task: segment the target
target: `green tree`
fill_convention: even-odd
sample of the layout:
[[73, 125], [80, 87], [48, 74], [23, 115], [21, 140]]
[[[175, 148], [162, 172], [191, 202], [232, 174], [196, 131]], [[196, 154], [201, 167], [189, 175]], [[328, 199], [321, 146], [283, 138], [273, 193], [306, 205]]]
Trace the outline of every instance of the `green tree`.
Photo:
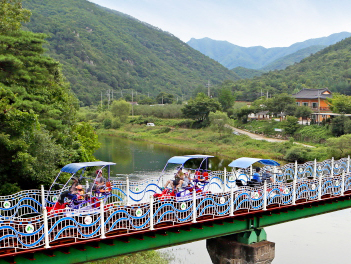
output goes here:
[[234, 114], [235, 117], [243, 123], [247, 123], [249, 114], [255, 112], [255, 108], [253, 107], [245, 106], [241, 108], [236, 110]]
[[327, 98], [330, 108], [334, 113], [349, 114], [351, 114], [351, 96], [335, 93], [332, 98]]
[[57, 169], [70, 162], [86, 161], [94, 156], [86, 154], [95, 152], [96, 146], [96, 137], [89, 142], [84, 140], [83, 132], [77, 129], [76, 113], [78, 106], [78, 102], [71, 92], [69, 86], [65, 81], [58, 62], [44, 55], [43, 43], [46, 35], [20, 30], [20, 24], [28, 20], [30, 12], [22, 8], [20, 2], [15, 0], [11, 1], [0, 1], [0, 107], [0, 147], [1, 151], [0, 158], [0, 193], [5, 194], [19, 188], [38, 188], [40, 184], [47, 184], [55, 177]]
[[223, 110], [226, 111], [231, 108], [233, 107], [235, 101], [235, 97], [232, 92], [230, 88], [224, 87], [225, 88], [221, 88], [218, 93], [218, 100], [221, 105]]
[[172, 94], [164, 93], [166, 92], [162, 92], [158, 94], [156, 98], [156, 102], [159, 104], [172, 104], [174, 100], [174, 96]]
[[227, 128], [226, 125], [228, 123], [228, 119], [229, 119], [226, 113], [225, 112], [217, 111], [215, 112], [210, 112], [209, 117], [210, 124], [211, 128], [215, 131], [218, 131], [222, 136], [222, 133], [228, 131], [228, 130], [231, 131], [230, 128]]
[[214, 112], [220, 109], [220, 105], [219, 102], [213, 99], [208, 97], [204, 94], [203, 93], [199, 93], [196, 97], [195, 99], [191, 99], [189, 100], [187, 105], [184, 105], [184, 106], [181, 110], [183, 114], [186, 118], [190, 118], [200, 123], [203, 123], [203, 125], [208, 125], [208, 117], [210, 113], [210, 112]]
[[347, 154], [350, 154], [351, 152], [351, 135], [350, 134], [344, 135], [336, 138], [328, 138], [326, 144], [331, 148], [331, 152], [334, 154], [336, 154], [336, 150], [339, 151], [340, 151], [337, 156], [338, 157], [343, 157]]
[[351, 120], [347, 117], [343, 115], [341, 115], [333, 118], [331, 122], [331, 131], [333, 135], [338, 137], [345, 134], [350, 133], [351, 133], [350, 128], [351, 130]]
[[279, 114], [284, 113], [287, 115], [293, 115], [295, 111], [296, 107], [296, 103], [294, 98], [286, 93], [281, 93], [283, 94], [279, 94], [274, 97], [267, 100], [267, 108], [270, 112], [276, 116]]
[[119, 117], [120, 121], [123, 123], [125, 123], [130, 113], [131, 109], [131, 104], [123, 100], [122, 100], [113, 101], [113, 102], [111, 106], [111, 110], [113, 117]]
[[301, 117], [302, 118], [302, 122], [303, 124], [303, 120], [309, 118], [313, 112], [311, 108], [307, 106], [298, 106], [296, 109], [296, 110], [294, 115], [299, 118]]
[[294, 135], [295, 132], [299, 129], [300, 125], [298, 123], [298, 118], [297, 118], [293, 116], [287, 116], [286, 121], [285, 119], [282, 123], [282, 128], [284, 129], [284, 133], [288, 135]]

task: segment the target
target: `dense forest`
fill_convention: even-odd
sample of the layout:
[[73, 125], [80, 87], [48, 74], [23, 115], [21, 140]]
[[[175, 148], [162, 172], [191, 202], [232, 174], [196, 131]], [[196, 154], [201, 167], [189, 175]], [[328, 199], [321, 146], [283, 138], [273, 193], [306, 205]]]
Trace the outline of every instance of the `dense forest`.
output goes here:
[[105, 93], [107, 89], [112, 89], [119, 94], [128, 93], [132, 89], [140, 94], [156, 96], [162, 91], [166, 91], [175, 95], [190, 97], [192, 90], [199, 85], [205, 85], [209, 79], [212, 84], [217, 84], [228, 79], [233, 80], [240, 79], [234, 72], [230, 71], [218, 63], [190, 47], [171, 34], [139, 21], [127, 15], [98, 6], [85, 0], [29, 0], [24, 2], [24, 6], [32, 11], [31, 21], [25, 25], [31, 31], [49, 35], [47, 47], [49, 55], [63, 64], [62, 68], [63, 72], [82, 105], [90, 105], [100, 100], [101, 92]]
[[328, 88], [333, 92], [337, 92], [351, 96], [351, 38], [347, 38], [316, 53], [304, 59], [299, 63], [290, 66], [283, 70], [272, 71], [254, 79], [232, 82], [231, 87], [236, 94], [238, 100], [243, 100], [252, 101], [263, 95], [269, 94], [270, 97], [275, 94], [286, 93], [291, 94], [298, 91], [303, 88]]
[[22, 8], [20, 1], [14, 0], [2, 0], [0, 4], [0, 150], [0, 195], [13, 193], [21, 189], [39, 188], [39, 184], [50, 185], [58, 169], [69, 162], [88, 161], [94, 159], [93, 154], [99, 144], [91, 126], [84, 123], [78, 124], [76, 120], [76, 114], [78, 107], [78, 101], [72, 93], [68, 84], [61, 72], [61, 65], [53, 59], [44, 55], [43, 45], [45, 41], [45, 35], [21, 30], [21, 23], [28, 21], [30, 16], [30, 11]]

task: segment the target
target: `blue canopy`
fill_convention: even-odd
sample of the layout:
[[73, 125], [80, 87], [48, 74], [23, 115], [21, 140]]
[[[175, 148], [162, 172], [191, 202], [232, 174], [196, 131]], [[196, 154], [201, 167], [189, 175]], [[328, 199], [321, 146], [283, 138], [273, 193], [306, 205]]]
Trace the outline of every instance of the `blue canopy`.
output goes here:
[[81, 169], [86, 167], [105, 166], [112, 165], [116, 165], [116, 163], [100, 161], [95, 161], [97, 162], [90, 162], [74, 163], [68, 164], [64, 166], [61, 170], [61, 172], [74, 173], [75, 173]]
[[181, 164], [182, 165], [187, 161], [191, 159], [198, 158], [199, 158], [203, 159], [213, 157], [215, 156], [206, 155], [202, 155], [199, 154], [195, 155], [191, 155], [179, 156], [175, 156], [169, 159], [167, 163], [177, 164]]
[[239, 158], [231, 162], [228, 166], [233, 167], [242, 168], [246, 168], [253, 164], [257, 162], [262, 164], [265, 165], [275, 166], [279, 166], [281, 165], [277, 162], [273, 160], [269, 159], [261, 159], [255, 158], [241, 157], [243, 158]]

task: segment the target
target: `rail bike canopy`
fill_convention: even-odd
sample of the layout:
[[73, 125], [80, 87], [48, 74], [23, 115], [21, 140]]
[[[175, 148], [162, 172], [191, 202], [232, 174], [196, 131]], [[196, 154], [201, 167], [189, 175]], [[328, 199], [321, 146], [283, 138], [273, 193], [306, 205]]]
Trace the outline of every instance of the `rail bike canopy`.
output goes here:
[[202, 155], [198, 154], [196, 155], [189, 155], [179, 156], [175, 156], [171, 158], [167, 161], [167, 164], [178, 164], [183, 166], [188, 160], [193, 159], [202, 159], [204, 160], [215, 156], [206, 155]]
[[68, 164], [64, 166], [61, 170], [61, 172], [74, 173], [75, 173], [81, 169], [83, 168], [90, 167], [99, 167], [97, 166], [103, 167], [107, 166], [116, 165], [116, 163], [111, 162], [97, 161], [95, 162], [90, 162], [74, 163]]
[[281, 165], [277, 162], [273, 160], [269, 159], [250, 158], [246, 157], [241, 157], [231, 162], [228, 166], [231, 167], [240, 168], [242, 169], [247, 168], [253, 164], [257, 162], [264, 165], [275, 166], [279, 166]]

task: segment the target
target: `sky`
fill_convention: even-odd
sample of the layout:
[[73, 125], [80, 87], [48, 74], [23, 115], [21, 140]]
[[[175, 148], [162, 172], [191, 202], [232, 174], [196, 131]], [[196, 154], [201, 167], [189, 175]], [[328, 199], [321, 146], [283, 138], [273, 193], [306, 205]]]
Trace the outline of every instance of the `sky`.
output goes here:
[[351, 6], [351, 0], [89, 0], [89, 1], [132, 16], [142, 21], [169, 32], [186, 43], [192, 38], [200, 39], [206, 37], [216, 40], [223, 40], [242, 47], [261, 46], [266, 48], [277, 47], [287, 47], [295, 43], [314, 38], [318, 38], [345, 31], [351, 32], [351, 18], [350, 14]]

